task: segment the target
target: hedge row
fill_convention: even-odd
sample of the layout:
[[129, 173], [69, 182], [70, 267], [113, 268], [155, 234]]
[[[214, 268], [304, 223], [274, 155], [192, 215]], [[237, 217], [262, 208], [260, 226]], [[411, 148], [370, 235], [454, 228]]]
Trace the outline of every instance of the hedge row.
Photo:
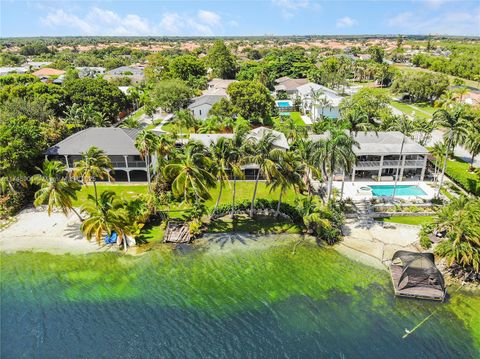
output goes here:
[[480, 194], [480, 182], [477, 175], [468, 171], [470, 166], [468, 163], [456, 160], [447, 161], [446, 173], [449, 178], [458, 185], [470, 193], [479, 196]]
[[[302, 221], [302, 218], [295, 207], [287, 203], [281, 203], [280, 208], [280, 212], [290, 217], [293, 221], [298, 223]], [[255, 199], [255, 209], [258, 210], [276, 210], [278, 205], [278, 201], [274, 200], [262, 199]], [[234, 210], [236, 212], [242, 211], [246, 211], [250, 210], [251, 204], [251, 200], [243, 200], [235, 203]], [[217, 207], [216, 213], [226, 213], [231, 212], [232, 208], [232, 204], [224, 204]]]

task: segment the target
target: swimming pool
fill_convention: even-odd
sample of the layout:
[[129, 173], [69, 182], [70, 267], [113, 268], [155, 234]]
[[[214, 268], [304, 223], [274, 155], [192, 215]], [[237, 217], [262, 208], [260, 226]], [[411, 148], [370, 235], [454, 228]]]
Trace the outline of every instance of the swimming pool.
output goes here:
[[[414, 185], [397, 185], [395, 195], [398, 196], [424, 196], [428, 194], [418, 186]], [[372, 196], [393, 196], [394, 185], [368, 185], [372, 190]]]
[[286, 101], [277, 101], [276, 103], [278, 108], [279, 107], [290, 107], [292, 106], [292, 102], [290, 101], [284, 100]]

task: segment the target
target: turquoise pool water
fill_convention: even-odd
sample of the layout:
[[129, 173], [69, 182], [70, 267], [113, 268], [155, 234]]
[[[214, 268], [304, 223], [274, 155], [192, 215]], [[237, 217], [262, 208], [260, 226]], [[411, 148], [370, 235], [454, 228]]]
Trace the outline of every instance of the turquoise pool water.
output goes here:
[[[426, 195], [426, 192], [421, 189], [420, 187], [412, 185], [397, 185], [396, 192], [395, 194], [399, 196], [421, 196]], [[371, 187], [373, 196], [393, 196], [394, 185], [371, 185], [367, 187]]]
[[277, 106], [280, 107], [291, 107], [292, 105], [290, 101], [277, 101]]

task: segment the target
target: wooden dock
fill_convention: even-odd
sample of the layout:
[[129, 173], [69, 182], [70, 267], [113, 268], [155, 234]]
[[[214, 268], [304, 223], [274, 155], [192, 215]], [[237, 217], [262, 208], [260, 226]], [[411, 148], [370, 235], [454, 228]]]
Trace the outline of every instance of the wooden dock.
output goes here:
[[[428, 279], [426, 279], [422, 276], [415, 277], [415, 274], [410, 274], [410, 278], [404, 278], [400, 284], [399, 279], [401, 278], [403, 271], [403, 266], [392, 264], [390, 266], [390, 271], [392, 282], [396, 296], [406, 297], [431, 300], [444, 301], [447, 292], [442, 289], [440, 285], [436, 286], [428, 283]], [[415, 286], [408, 286], [407, 283], [409, 281], [415, 282]]]
[[163, 242], [166, 243], [191, 243], [191, 238], [189, 230], [189, 227], [187, 223], [181, 223], [177, 222], [169, 221], [166, 229], [164, 233]]

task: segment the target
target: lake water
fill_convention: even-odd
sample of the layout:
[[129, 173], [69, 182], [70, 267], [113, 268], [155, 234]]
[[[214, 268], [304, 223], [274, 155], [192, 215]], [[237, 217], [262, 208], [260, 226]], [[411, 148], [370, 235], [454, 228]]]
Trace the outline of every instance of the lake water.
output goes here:
[[[286, 236], [251, 237], [221, 235], [211, 238], [212, 243], [174, 250], [162, 245], [139, 257], [125, 256], [111, 253], [76, 256], [39, 253], [1, 254], [1, 358], [212, 358], [320, 358], [480, 358], [480, 297], [458, 292], [446, 304], [394, 298], [388, 274], [352, 261], [327, 248], [321, 248], [308, 240], [293, 248], [299, 239]], [[437, 312], [422, 326], [406, 339], [401, 339], [405, 328], [412, 328], [438, 307]]]

